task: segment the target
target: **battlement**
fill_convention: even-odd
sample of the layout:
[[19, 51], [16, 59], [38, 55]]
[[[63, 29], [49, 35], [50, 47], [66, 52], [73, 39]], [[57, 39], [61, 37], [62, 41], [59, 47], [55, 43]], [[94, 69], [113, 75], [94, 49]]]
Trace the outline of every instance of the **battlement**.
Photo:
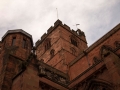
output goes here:
[[47, 31], [47, 33], [44, 33], [41, 37], [41, 39], [36, 42], [35, 45], [37, 47], [49, 34], [54, 30], [56, 30], [54, 29], [60, 25], [61, 26], [70, 32], [79, 37], [84, 36], [85, 38], [85, 36], [84, 32], [79, 29], [75, 31], [75, 30], [72, 29], [71, 31], [71, 29], [68, 25], [64, 24], [61, 23], [63, 22], [58, 19], [54, 24], [54, 26], [51, 26]]

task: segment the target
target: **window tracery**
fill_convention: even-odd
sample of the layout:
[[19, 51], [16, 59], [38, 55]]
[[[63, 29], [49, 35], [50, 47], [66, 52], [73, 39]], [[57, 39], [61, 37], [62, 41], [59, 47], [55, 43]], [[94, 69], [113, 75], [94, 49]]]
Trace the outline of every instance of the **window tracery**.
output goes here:
[[72, 44], [77, 47], [78, 45], [77, 39], [73, 36], [71, 36], [70, 40], [71, 38], [71, 44]]
[[46, 39], [44, 43], [45, 49], [45, 51], [49, 49], [51, 46], [51, 42], [49, 37], [48, 39]]

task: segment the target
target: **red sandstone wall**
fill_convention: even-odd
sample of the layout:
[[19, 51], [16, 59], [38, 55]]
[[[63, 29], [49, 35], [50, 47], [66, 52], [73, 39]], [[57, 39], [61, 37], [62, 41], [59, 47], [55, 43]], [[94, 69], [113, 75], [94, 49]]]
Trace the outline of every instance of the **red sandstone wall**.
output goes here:
[[[14, 34], [9, 34], [4, 38], [3, 43], [3, 47], [10, 47], [11, 46], [13, 37], [16, 37], [15, 46], [18, 46], [19, 50], [18, 48], [17, 51], [13, 54], [16, 56], [24, 60], [28, 58], [28, 57], [31, 52], [32, 46], [31, 42], [32, 43], [30, 39], [26, 36], [22, 34], [18, 33]], [[23, 39], [24, 38], [25, 38], [27, 42], [28, 46], [27, 45], [27, 49], [25, 49], [22, 47]]]
[[[12, 89], [13, 90], [43, 90], [42, 87], [46, 90], [49, 90], [47, 89], [44, 88], [49, 88], [49, 89], [52, 88], [55, 88], [51, 90], [59, 90], [57, 89], [62, 90], [69, 90], [64, 87], [54, 82], [53, 82], [50, 80], [43, 77], [39, 77], [38, 74], [38, 69], [36, 68], [31, 64], [30, 63], [26, 70], [13, 80]], [[44, 85], [42, 86], [40, 86], [40, 82], [46, 83], [44, 84], [46, 85], [42, 84]]]
[[[51, 40], [51, 46], [52, 44], [51, 49], [48, 49], [45, 53], [45, 49], [44, 42], [43, 42], [38, 46], [36, 51], [37, 57], [37, 59], [42, 60], [40, 59], [44, 59], [44, 62], [47, 62], [50, 58], [50, 50], [56, 48], [55, 53], [56, 54], [61, 47], [57, 45], [60, 44], [61, 43], [59, 39], [60, 38], [59, 34], [59, 30], [53, 30], [55, 31], [51, 33], [47, 38], [50, 38]], [[56, 44], [57, 42], [58, 44]], [[52, 37], [52, 38], [51, 39], [51, 37]], [[47, 56], [47, 57], [46, 58], [46, 56]]]
[[[74, 47], [76, 49], [76, 53], [79, 53], [87, 48], [87, 41], [86, 43], [83, 41], [86, 41], [84, 36], [80, 36], [76, 34], [75, 36], [73, 33], [69, 32], [69, 30], [67, 30], [62, 27], [60, 27], [61, 32], [62, 34], [61, 33], [61, 38], [62, 38], [64, 43], [63, 47], [67, 50], [69, 50], [70, 47]], [[77, 39], [78, 45], [77, 47], [72, 44], [71, 45], [71, 40], [70, 39], [72, 35]], [[84, 37], [84, 38], [83, 39], [83, 37]]]
[[37, 70], [32, 66], [30, 64], [25, 71], [20, 75], [14, 79], [12, 87], [12, 90], [20, 90], [18, 89], [22, 90], [20, 89], [25, 90], [41, 90], [39, 86], [39, 78]]
[[20, 75], [13, 81], [11, 90], [21, 90], [23, 85], [23, 75]]
[[[120, 30], [117, 31], [117, 32], [112, 35], [104, 41], [101, 43], [91, 51], [87, 54], [87, 57], [91, 67], [92, 64], [93, 66], [93, 59], [95, 56], [99, 58], [97, 59], [101, 59], [100, 52], [102, 45], [110, 45], [113, 49], [115, 46], [115, 41], [120, 41]], [[72, 80], [82, 73], [84, 71], [89, 68], [88, 63], [85, 55], [84, 57], [83, 57], [76, 62], [76, 63], [71, 66], [70, 65], [70, 70], [69, 74], [71, 78], [71, 80]], [[104, 39], [106, 37], [105, 35]], [[89, 48], [91, 48], [90, 46]]]
[[[44, 42], [45, 40], [38, 46], [36, 51], [37, 57], [39, 60], [43, 59], [46, 64], [47, 62], [47, 64], [52, 66], [66, 73], [67, 71], [68, 73], [68, 68], [67, 64], [71, 62], [74, 58], [86, 48], [87, 48], [87, 44], [80, 39], [80, 36], [75, 35], [77, 36], [75, 36], [77, 40], [78, 44], [78, 46], [77, 47], [72, 44], [71, 43], [71, 39], [70, 39], [72, 34], [74, 34], [70, 32], [72, 31], [67, 30], [64, 28], [60, 26], [59, 26], [53, 31], [51, 32], [53, 33], [51, 33], [44, 39], [49, 38], [50, 38], [51, 44], [50, 50], [49, 48], [46, 52], [45, 49]], [[55, 50], [54, 55], [51, 59], [50, 52], [53, 48]], [[75, 50], [74, 55], [73, 53], [71, 49], [71, 48]]]

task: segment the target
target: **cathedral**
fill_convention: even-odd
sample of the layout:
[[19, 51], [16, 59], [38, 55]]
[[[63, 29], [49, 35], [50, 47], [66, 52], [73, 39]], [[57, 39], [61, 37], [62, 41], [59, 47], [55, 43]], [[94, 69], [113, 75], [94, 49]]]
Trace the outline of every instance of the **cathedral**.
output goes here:
[[0, 90], [120, 90], [120, 24], [117, 25], [97, 41], [90, 46], [88, 48], [86, 37], [84, 32], [79, 29], [75, 30], [71, 30], [69, 26], [65, 24], [62, 23], [62, 21], [58, 20], [54, 23], [54, 26], [51, 26], [47, 31], [47, 33], [44, 33], [41, 37], [35, 44], [35, 46], [34, 47], [32, 37], [33, 36], [21, 29], [11, 30], [9, 30], [5, 33], [0, 42]]

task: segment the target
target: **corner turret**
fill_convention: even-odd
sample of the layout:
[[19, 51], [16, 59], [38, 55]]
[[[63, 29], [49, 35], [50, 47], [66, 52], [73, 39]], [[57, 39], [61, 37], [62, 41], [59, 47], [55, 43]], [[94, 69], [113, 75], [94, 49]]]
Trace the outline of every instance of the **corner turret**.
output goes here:
[[30, 54], [31, 52], [31, 50], [33, 46], [32, 36], [26, 32], [21, 29], [17, 29], [15, 30], [8, 30], [4, 36], [2, 38], [2, 46], [4, 50], [3, 51], [7, 50], [6, 54], [7, 53], [9, 53], [22, 59], [22, 60], [26, 60]]

